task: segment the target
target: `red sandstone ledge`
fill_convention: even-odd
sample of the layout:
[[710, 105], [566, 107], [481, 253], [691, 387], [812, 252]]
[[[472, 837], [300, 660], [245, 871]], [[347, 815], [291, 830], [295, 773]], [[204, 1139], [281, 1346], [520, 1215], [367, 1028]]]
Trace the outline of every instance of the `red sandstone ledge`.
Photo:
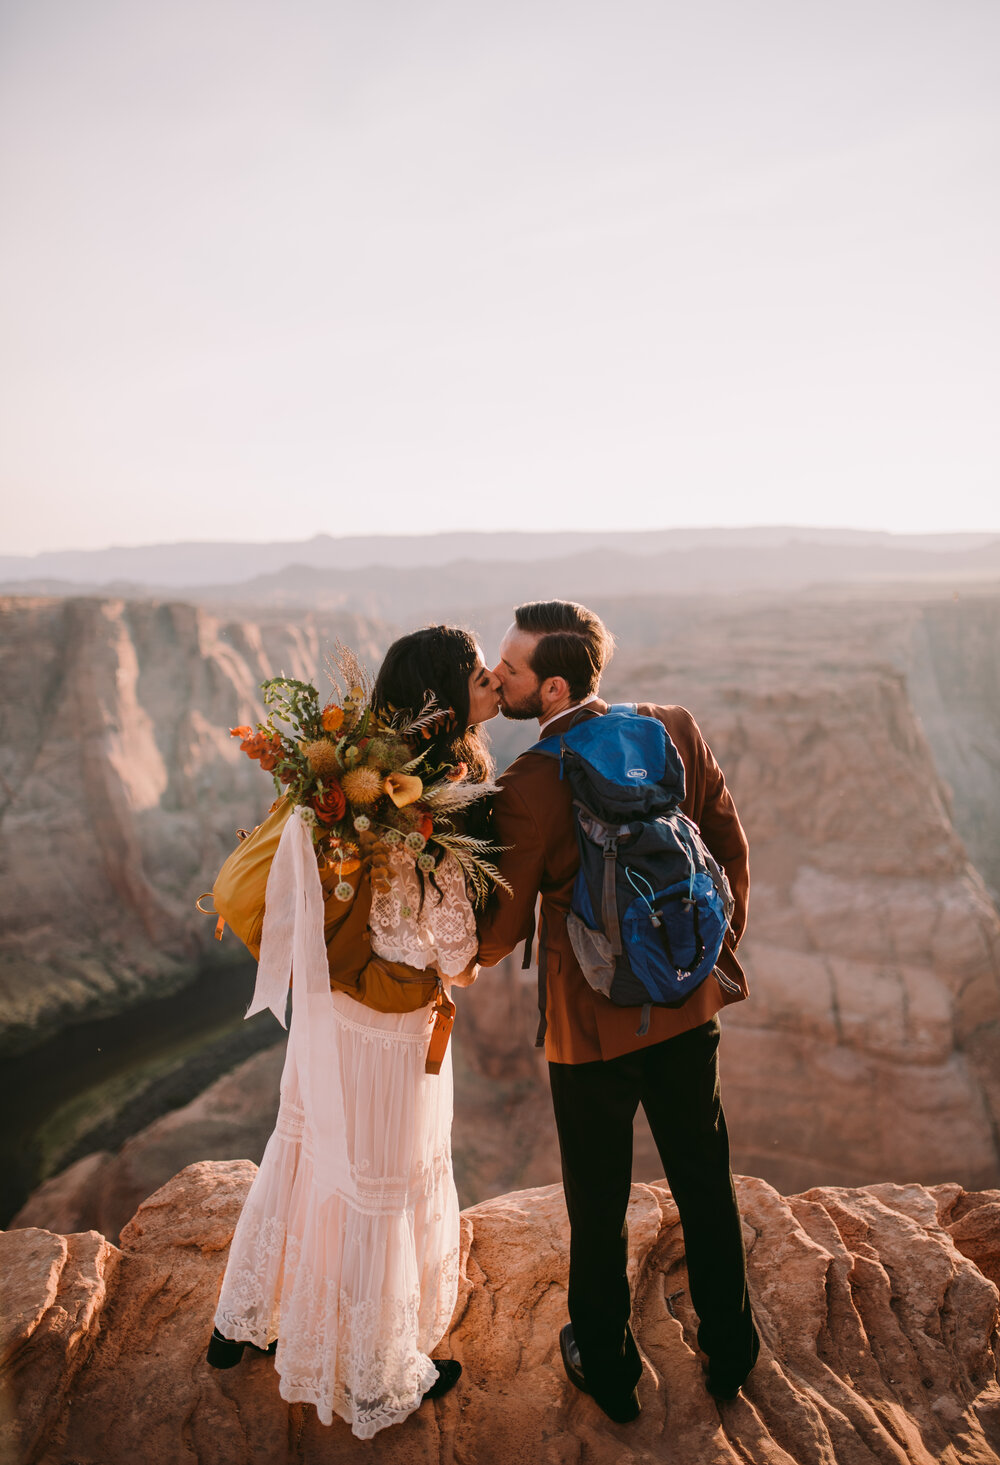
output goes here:
[[202, 1361], [227, 1248], [255, 1167], [247, 1160], [191, 1165], [142, 1204], [115, 1247], [94, 1231], [64, 1237], [34, 1228], [0, 1233], [3, 1305], [0, 1321], [0, 1458], [4, 1465], [189, 1465], [192, 1460], [221, 1465], [372, 1461], [382, 1464], [606, 1461], [651, 1462], [783, 1462], [991, 1462], [1000, 1460], [998, 1292], [1000, 1277], [1000, 1191], [966, 1193], [958, 1184], [820, 1188], [787, 1199], [757, 1178], [737, 1181], [747, 1236], [750, 1284], [763, 1342], [761, 1357], [741, 1399], [719, 1406], [704, 1390], [676, 1207], [665, 1184], [634, 1185], [629, 1216], [635, 1331], [645, 1358], [640, 1421], [618, 1427], [565, 1381], [559, 1358], [557, 1333], [565, 1318], [568, 1230], [559, 1186], [517, 1192], [464, 1211], [462, 1281], [451, 1332], [438, 1351], [463, 1361], [464, 1375], [456, 1391], [365, 1444], [338, 1422], [324, 1429], [310, 1408], [281, 1401], [271, 1360], [254, 1356], [226, 1374], [209, 1370]]

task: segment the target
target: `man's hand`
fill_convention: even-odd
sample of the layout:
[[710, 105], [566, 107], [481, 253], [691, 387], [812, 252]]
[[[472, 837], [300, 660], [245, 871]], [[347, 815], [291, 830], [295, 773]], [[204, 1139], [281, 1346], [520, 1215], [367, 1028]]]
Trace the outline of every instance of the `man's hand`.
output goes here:
[[465, 969], [457, 974], [445, 979], [450, 981], [454, 985], [461, 987], [467, 987], [472, 985], [476, 979], [479, 973], [479, 965], [477, 960], [473, 959]]

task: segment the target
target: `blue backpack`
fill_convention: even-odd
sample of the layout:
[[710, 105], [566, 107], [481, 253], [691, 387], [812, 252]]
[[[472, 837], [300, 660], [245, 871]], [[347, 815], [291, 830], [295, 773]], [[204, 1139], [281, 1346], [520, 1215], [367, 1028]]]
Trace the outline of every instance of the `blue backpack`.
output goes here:
[[685, 768], [671, 739], [659, 719], [638, 714], [635, 704], [616, 704], [605, 714], [579, 723], [560, 736], [544, 738], [529, 750], [558, 758], [574, 795], [580, 865], [573, 889], [567, 926], [574, 953], [589, 984], [619, 1006], [643, 1006], [638, 1036], [647, 1033], [651, 1005], [679, 1007], [714, 970], [734, 907], [727, 876], [707, 848], [696, 825], [678, 809], [685, 792]]

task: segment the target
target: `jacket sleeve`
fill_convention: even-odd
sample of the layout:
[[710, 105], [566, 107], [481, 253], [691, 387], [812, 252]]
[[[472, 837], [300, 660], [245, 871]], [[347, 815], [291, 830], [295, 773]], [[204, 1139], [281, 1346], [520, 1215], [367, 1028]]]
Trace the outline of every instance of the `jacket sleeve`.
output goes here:
[[722, 771], [694, 718], [686, 708], [675, 707], [670, 709], [669, 731], [674, 738], [685, 766], [688, 792], [681, 808], [697, 822], [708, 849], [725, 870], [734, 900], [731, 933], [727, 935], [727, 943], [735, 949], [745, 930], [749, 893], [749, 864], [748, 841]]
[[513, 890], [511, 895], [499, 888], [478, 922], [479, 940], [479, 963], [485, 966], [494, 966], [531, 934], [536, 903], [544, 871], [544, 849], [542, 833], [532, 812], [512, 778], [508, 783], [502, 778], [503, 791], [494, 801], [494, 817], [497, 843], [505, 847], [496, 860], [497, 868]]

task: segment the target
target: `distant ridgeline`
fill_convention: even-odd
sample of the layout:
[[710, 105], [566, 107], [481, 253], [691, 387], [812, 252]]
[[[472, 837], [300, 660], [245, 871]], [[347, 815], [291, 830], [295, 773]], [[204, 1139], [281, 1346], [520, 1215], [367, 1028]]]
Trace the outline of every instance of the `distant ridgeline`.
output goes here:
[[97, 591], [133, 597], [183, 595], [200, 603], [352, 610], [390, 620], [450, 616], [499, 602], [552, 597], [579, 599], [633, 594], [640, 588], [676, 593], [724, 593], [751, 589], [790, 590], [881, 582], [927, 584], [985, 582], [1000, 580], [1000, 536], [985, 534], [906, 536], [862, 531], [770, 527], [739, 529], [683, 529], [642, 532], [466, 533], [334, 539], [324, 534], [303, 542], [258, 544], [198, 543], [44, 553], [33, 557], [0, 556], [0, 592], [61, 595]]

